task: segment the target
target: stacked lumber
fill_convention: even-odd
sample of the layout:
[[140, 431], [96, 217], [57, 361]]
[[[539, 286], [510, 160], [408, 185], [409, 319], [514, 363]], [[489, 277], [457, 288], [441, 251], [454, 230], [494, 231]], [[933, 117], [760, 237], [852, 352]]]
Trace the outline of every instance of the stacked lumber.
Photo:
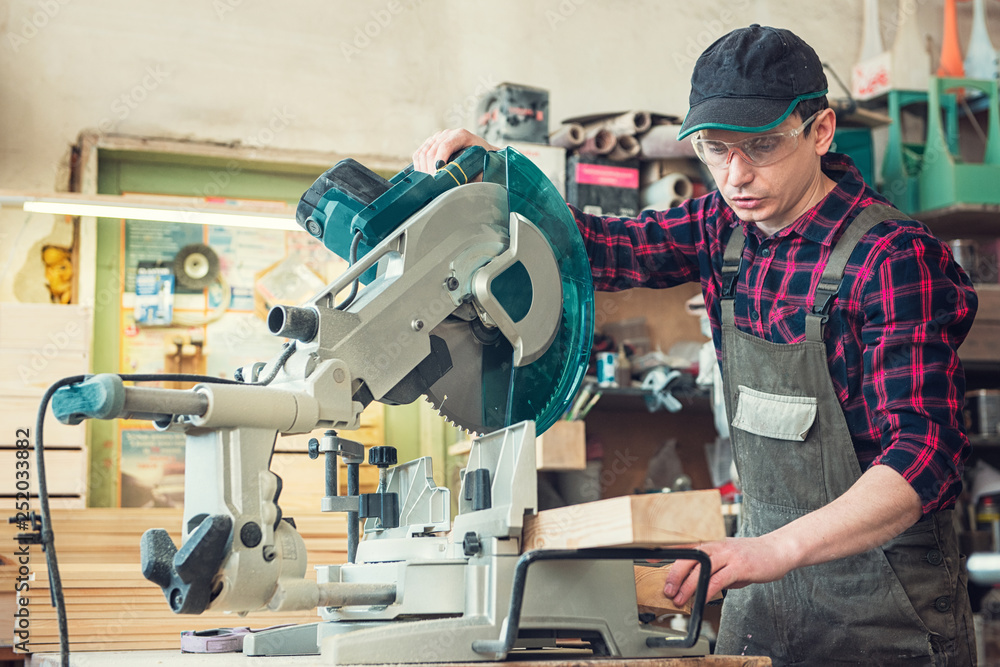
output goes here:
[[[257, 612], [245, 617], [217, 612], [198, 615], [176, 615], [171, 612], [159, 587], [143, 578], [140, 569], [139, 545], [141, 534], [150, 528], [165, 528], [179, 545], [182, 513], [179, 509], [93, 509], [53, 510], [53, 527], [66, 605], [71, 649], [77, 651], [150, 649], [179, 649], [181, 631], [246, 626], [257, 628], [286, 623], [309, 623], [318, 620], [315, 610], [281, 613]], [[34, 652], [57, 651], [59, 644], [56, 611], [50, 604], [49, 580], [44, 555], [39, 546], [33, 546], [31, 566], [34, 577], [28, 592], [30, 615], [30, 649]], [[314, 565], [346, 562], [346, 525], [343, 515], [323, 515], [295, 516], [296, 526], [306, 542], [310, 567], [305, 576], [315, 579]], [[12, 591], [16, 568], [4, 567], [0, 586]], [[0, 531], [0, 539], [10, 544], [17, 529], [4, 524]]]

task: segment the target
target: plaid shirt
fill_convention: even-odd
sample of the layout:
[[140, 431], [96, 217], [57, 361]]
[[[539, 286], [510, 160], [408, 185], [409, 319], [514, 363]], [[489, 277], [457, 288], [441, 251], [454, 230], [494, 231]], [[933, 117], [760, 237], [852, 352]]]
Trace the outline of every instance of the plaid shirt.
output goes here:
[[[825, 329], [830, 375], [845, 415], [862, 471], [875, 464], [887, 465], [901, 474], [920, 495], [924, 515], [952, 507], [961, 489], [961, 476], [970, 448], [963, 421], [965, 377], [956, 350], [971, 328], [978, 302], [967, 275], [956, 265], [949, 248], [917, 221], [884, 221], [863, 237], [846, 267], [844, 280]], [[665, 211], [643, 210], [637, 219], [592, 216], [573, 209], [587, 249], [597, 290], [614, 291], [635, 287], [664, 288], [699, 280], [705, 299], [717, 353], [721, 356], [721, 265], [725, 246], [736, 224], [743, 224], [747, 239], [735, 303], [736, 328], [774, 343], [789, 344], [805, 341], [805, 314], [812, 305], [811, 295], [835, 244], [854, 217], [868, 204], [889, 202], [868, 187], [848, 156], [830, 153], [821, 160], [824, 172], [838, 184], [832, 192], [794, 223], [768, 238], [751, 223], [742, 223], [717, 191]]]

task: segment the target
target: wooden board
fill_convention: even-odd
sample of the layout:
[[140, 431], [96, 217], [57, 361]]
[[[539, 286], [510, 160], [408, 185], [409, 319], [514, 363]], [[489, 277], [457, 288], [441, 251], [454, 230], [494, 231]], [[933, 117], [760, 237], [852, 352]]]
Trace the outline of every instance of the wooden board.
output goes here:
[[725, 530], [721, 507], [721, 496], [717, 490], [626, 496], [543, 511], [533, 516], [525, 516], [522, 550], [628, 546], [657, 547], [697, 543], [725, 538]]
[[34, 303], [2, 302], [0, 306], [0, 348], [21, 348], [38, 351], [42, 358], [52, 357], [58, 351], [73, 351], [86, 353], [90, 350], [91, 311], [89, 307], [74, 304], [66, 305]]
[[[319, 514], [322, 500], [325, 493], [325, 464], [322, 456], [316, 459], [310, 459], [306, 453], [275, 453], [272, 458], [270, 470], [283, 479], [283, 490], [278, 502], [285, 514], [297, 516], [304, 513]], [[378, 470], [374, 466], [362, 465], [359, 469], [359, 488], [362, 493], [370, 493], [376, 490], [378, 483]], [[340, 495], [347, 495], [347, 472], [342, 460], [338, 458], [338, 486]]]
[[[54, 495], [85, 495], [87, 490], [87, 472], [88, 458], [86, 450], [49, 450], [45, 448], [45, 467], [48, 492]], [[9, 448], [0, 448], [0, 470], [11, 471], [0, 479], [0, 496], [14, 496], [17, 490], [14, 475], [17, 450]], [[37, 474], [35, 472], [35, 452], [27, 449], [30, 493], [37, 494], [38, 488]]]
[[[0, 395], [0, 446], [15, 446], [15, 435], [18, 429], [29, 429], [32, 447], [35, 441], [35, 424], [40, 403], [39, 396]], [[49, 408], [46, 413], [44, 425], [44, 444], [46, 449], [58, 447], [83, 448], [86, 440], [86, 428], [83, 424], [77, 425], [67, 425], [60, 423]]]
[[[693, 598], [681, 607], [676, 606], [671, 599], [665, 597], [663, 591], [666, 579], [672, 566], [668, 565], [660, 567], [644, 566], [636, 565], [634, 569], [637, 601], [640, 613], [652, 613], [659, 617], [665, 615], [681, 614], [690, 615], [693, 605]], [[718, 600], [722, 598], [722, 593], [717, 593], [711, 600]]]
[[585, 424], [582, 420], [572, 421], [561, 420], [556, 422], [546, 431], [536, 439], [536, 466], [539, 471], [581, 470], [586, 469], [586, 439]]
[[[131, 649], [179, 649], [180, 631], [246, 625], [259, 628], [282, 623], [309, 623], [317, 620], [316, 610], [282, 613], [258, 612], [245, 617], [217, 612], [193, 616], [172, 614], [159, 587], [146, 580], [140, 572], [139, 544], [142, 533], [149, 528], [165, 528], [178, 544], [183, 511], [172, 508], [126, 509], [94, 508], [83, 510], [53, 510], [53, 526], [69, 622], [71, 646], [74, 651], [101, 651]], [[27, 592], [31, 611], [31, 649], [36, 652], [58, 649], [58, 636], [55, 610], [49, 605], [49, 580], [44, 555], [39, 547], [30, 547], [30, 566], [34, 577]], [[296, 515], [297, 528], [305, 541], [310, 565], [342, 563], [346, 561], [346, 525], [343, 515], [327, 515], [316, 513]], [[17, 569], [6, 564], [0, 568], [0, 590], [13, 590]], [[0, 525], [0, 540], [10, 545], [18, 528], [5, 522]], [[306, 578], [315, 579], [315, 570], [310, 566], [306, 571]]]
[[[337, 433], [343, 438], [361, 443], [367, 447], [385, 445], [384, 420], [384, 405], [374, 401], [360, 415], [360, 427], [356, 430], [344, 430]], [[310, 438], [322, 438], [324, 429], [318, 429], [312, 433], [284, 436], [280, 436], [276, 439], [275, 452], [293, 452], [304, 453], [308, 452], [308, 442]]]

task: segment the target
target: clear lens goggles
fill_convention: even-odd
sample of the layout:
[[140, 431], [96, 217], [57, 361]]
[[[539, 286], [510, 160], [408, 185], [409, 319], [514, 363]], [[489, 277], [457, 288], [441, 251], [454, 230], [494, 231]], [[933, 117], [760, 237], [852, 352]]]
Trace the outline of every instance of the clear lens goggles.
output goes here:
[[817, 112], [804, 121], [799, 127], [785, 132], [761, 134], [736, 142], [729, 142], [692, 137], [694, 149], [699, 159], [711, 168], [727, 168], [734, 154], [738, 155], [748, 164], [755, 166], [766, 166], [777, 162], [794, 152], [798, 143], [798, 138], [806, 128], [821, 112]]

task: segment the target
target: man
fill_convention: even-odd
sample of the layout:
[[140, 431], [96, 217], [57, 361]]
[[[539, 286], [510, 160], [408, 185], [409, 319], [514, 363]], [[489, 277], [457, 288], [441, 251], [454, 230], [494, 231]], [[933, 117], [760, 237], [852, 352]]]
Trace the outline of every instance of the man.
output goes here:
[[[961, 421], [965, 376], [955, 351], [970, 328], [978, 302], [968, 278], [956, 265], [947, 246], [866, 186], [850, 158], [830, 152], [836, 117], [826, 104], [827, 82], [815, 51], [789, 31], [754, 25], [725, 35], [702, 54], [693, 71], [690, 109], [678, 136], [689, 136], [718, 184], [718, 191], [663, 212], [643, 211], [637, 219], [602, 218], [573, 211], [588, 249], [596, 288], [665, 287], [700, 280], [723, 373], [732, 441], [743, 493], [744, 520], [739, 537], [698, 545], [712, 559], [710, 594], [727, 588], [717, 649], [718, 653], [770, 655], [775, 664], [973, 664], [975, 653], [971, 616], [952, 515], [969, 446]], [[449, 131], [431, 137], [414, 156], [415, 167], [425, 170], [464, 146], [483, 141], [463, 131]], [[674, 565], [664, 593], [681, 604], [693, 595], [697, 571], [690, 562]]]

